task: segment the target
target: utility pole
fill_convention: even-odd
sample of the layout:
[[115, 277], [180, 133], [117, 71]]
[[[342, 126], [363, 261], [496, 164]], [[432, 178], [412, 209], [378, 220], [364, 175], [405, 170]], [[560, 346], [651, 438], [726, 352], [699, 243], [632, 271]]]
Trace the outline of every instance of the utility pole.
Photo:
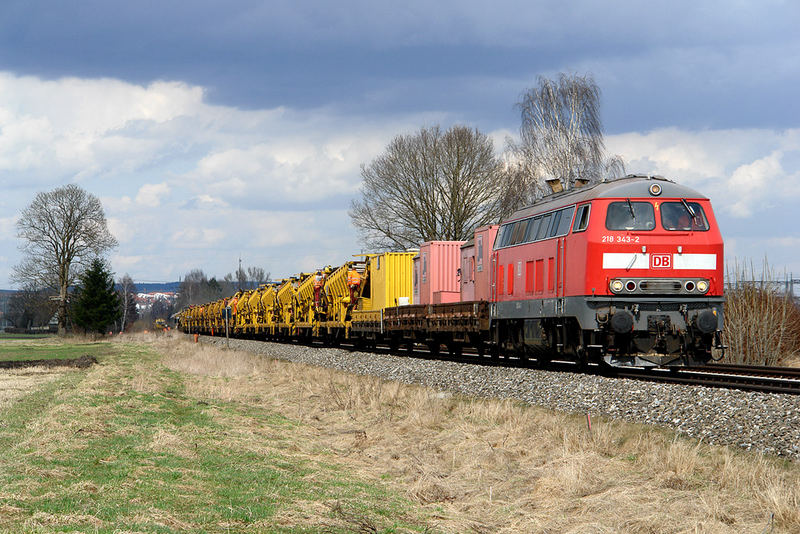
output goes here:
[[239, 285], [238, 289], [241, 293], [242, 289], [242, 282], [241, 278], [242, 268], [241, 263], [242, 265], [241, 259], [241, 255], [239, 258], [239, 264], [237, 274], [237, 280]]

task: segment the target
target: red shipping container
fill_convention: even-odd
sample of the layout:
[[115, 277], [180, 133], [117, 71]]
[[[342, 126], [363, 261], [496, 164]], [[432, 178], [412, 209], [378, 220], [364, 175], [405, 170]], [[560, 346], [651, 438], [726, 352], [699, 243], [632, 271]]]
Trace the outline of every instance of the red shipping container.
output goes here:
[[476, 229], [473, 240], [461, 247], [461, 267], [462, 271], [461, 284], [461, 301], [467, 302], [484, 300], [489, 301], [491, 297], [491, 255], [495, 239], [500, 225], [490, 225]]
[[476, 272], [475, 255], [475, 241], [472, 239], [461, 246], [461, 293], [460, 297], [463, 302], [475, 301], [475, 276]]
[[[418, 256], [414, 257], [414, 304], [425, 304], [458, 302], [460, 297], [460, 287], [459, 274], [461, 245], [465, 243], [464, 241], [432, 241], [421, 244]], [[438, 293], [438, 298], [433, 297]]]

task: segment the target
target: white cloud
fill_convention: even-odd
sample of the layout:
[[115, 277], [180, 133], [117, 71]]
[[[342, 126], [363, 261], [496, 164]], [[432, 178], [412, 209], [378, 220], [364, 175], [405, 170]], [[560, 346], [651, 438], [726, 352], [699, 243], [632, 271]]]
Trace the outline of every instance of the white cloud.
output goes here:
[[141, 186], [136, 197], [136, 202], [141, 205], [152, 207], [156, 207], [160, 205], [162, 201], [170, 192], [170, 188], [166, 183], [152, 184], [147, 183]]
[[737, 217], [746, 218], [787, 198], [798, 197], [797, 180], [800, 170], [785, 169], [781, 161], [786, 157], [800, 158], [800, 130], [711, 130], [691, 131], [669, 128], [643, 133], [632, 133], [609, 136], [606, 141], [608, 152], [621, 155], [626, 161], [628, 172], [644, 174], [659, 174], [673, 180], [696, 188], [714, 201], [716, 209]]
[[145, 259], [145, 257], [141, 255], [128, 256], [116, 254], [112, 256], [111, 260], [118, 279], [121, 273], [125, 273], [133, 270], [140, 269]]
[[[434, 119], [448, 127], [446, 116], [440, 112], [370, 120], [323, 108], [303, 112], [282, 107], [247, 111], [206, 103], [203, 89], [178, 82], [160, 82], [142, 86], [107, 79], [81, 80], [72, 78], [49, 81], [0, 73], [0, 180], [6, 192], [0, 203], [0, 238], [13, 239], [13, 219], [36, 193], [73, 180], [102, 199], [110, 229], [121, 244], [112, 257], [116, 271], [130, 271], [134, 278], [171, 280], [198, 266], [213, 276], [234, 270], [239, 256], [278, 275], [344, 260], [360, 250], [346, 210], [360, 183], [360, 165], [371, 161], [394, 135], [414, 132]], [[774, 236], [794, 239], [793, 222], [784, 221], [800, 180], [800, 130], [686, 130], [669, 128], [607, 136], [608, 151], [625, 157], [630, 172], [661, 174], [699, 190], [711, 198], [718, 216], [727, 214], [730, 227], [734, 212], [747, 217], [748, 231], [760, 232], [760, 241], [738, 228], [726, 235], [729, 250], [755, 254], [780, 245]], [[498, 129], [489, 133], [499, 153], [510, 130]], [[9, 266], [19, 261], [10, 251]], [[0, 278], [7, 276], [8, 268], [0, 269]]]
[[781, 154], [778, 150], [769, 155], [750, 163], [739, 166], [733, 173], [727, 183], [728, 187], [727, 191], [735, 200], [730, 208], [735, 216], [742, 217], [751, 217], [756, 204], [762, 203], [765, 197], [774, 195], [776, 190], [775, 183], [786, 178], [780, 162]]
[[767, 242], [769, 245], [779, 247], [796, 250], [800, 250], [800, 236], [785, 236], [783, 237], [775, 237], [769, 238]]
[[189, 228], [176, 231], [171, 237], [172, 245], [179, 248], [206, 248], [214, 245], [225, 239], [227, 234], [224, 230], [218, 228], [196, 227]]
[[17, 216], [12, 216], [10, 217], [4, 217], [0, 218], [0, 239], [13, 239], [16, 235], [16, 226]]
[[123, 219], [118, 217], [108, 217], [107, 222], [108, 228], [112, 235], [116, 238], [119, 243], [124, 244], [131, 242], [136, 233], [136, 226], [132, 224], [130, 220]]
[[[265, 248], [317, 239], [331, 241], [347, 235], [345, 249], [355, 249], [355, 240], [345, 211], [348, 197], [357, 190], [360, 180], [359, 166], [375, 157], [394, 134], [415, 130], [424, 119], [411, 115], [394, 120], [347, 117], [325, 108], [302, 112], [282, 107], [249, 111], [207, 104], [202, 88], [178, 82], [158, 82], [143, 86], [110, 79], [43, 79], [0, 72], [0, 182], [8, 193], [0, 202], [0, 222], [11, 219], [39, 191], [74, 181], [102, 199], [110, 229], [121, 244], [113, 256], [123, 262], [142, 257], [136, 267], [148, 272], [167, 266], [202, 265], [217, 253], [216, 247]], [[318, 215], [320, 210], [338, 209], [337, 229]], [[153, 274], [147, 278], [174, 278], [183, 273]]]

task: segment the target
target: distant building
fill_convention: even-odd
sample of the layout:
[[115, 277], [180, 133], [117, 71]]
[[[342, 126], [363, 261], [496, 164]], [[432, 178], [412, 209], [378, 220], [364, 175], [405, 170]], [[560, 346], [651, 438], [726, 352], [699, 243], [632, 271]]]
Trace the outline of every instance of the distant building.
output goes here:
[[152, 292], [148, 293], [137, 293], [135, 301], [137, 308], [140, 312], [144, 312], [150, 310], [154, 302], [161, 300], [174, 305], [177, 298], [177, 292]]

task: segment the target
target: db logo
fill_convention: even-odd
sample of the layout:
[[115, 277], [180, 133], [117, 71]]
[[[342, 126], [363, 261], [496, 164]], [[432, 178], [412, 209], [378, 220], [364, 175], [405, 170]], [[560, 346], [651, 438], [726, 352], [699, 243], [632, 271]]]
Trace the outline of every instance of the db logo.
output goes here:
[[669, 254], [651, 254], [650, 259], [650, 268], [655, 269], [670, 269], [672, 266], [672, 256]]

